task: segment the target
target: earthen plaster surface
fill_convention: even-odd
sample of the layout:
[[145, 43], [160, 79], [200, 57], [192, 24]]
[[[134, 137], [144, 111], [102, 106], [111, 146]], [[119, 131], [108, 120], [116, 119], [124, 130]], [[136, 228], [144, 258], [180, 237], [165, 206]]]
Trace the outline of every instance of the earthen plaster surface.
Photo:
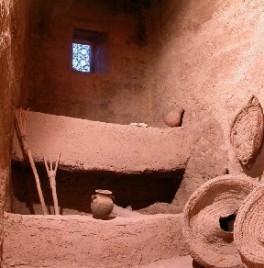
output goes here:
[[1, 109], [0, 118], [0, 196], [0, 243], [2, 243], [3, 211], [10, 208], [9, 197], [7, 193], [9, 192], [10, 171], [11, 155], [11, 148], [13, 132], [13, 115], [14, 109], [17, 104], [20, 94], [20, 89], [21, 79], [23, 75], [24, 51], [25, 38], [26, 34], [27, 24], [26, 16], [27, 6], [23, 5], [21, 1], [17, 1], [1, 0], [0, 3], [0, 79], [0, 105]]
[[[253, 94], [258, 97], [262, 106], [264, 105], [263, 82], [263, 25], [264, 21], [263, 2], [259, 0], [253, 1], [248, 0], [230, 1], [198, 1], [194, 0], [180, 1], [167, 0], [162, 2], [161, 18], [158, 25], [160, 41], [156, 48], [157, 55], [153, 60], [156, 75], [153, 84], [154, 107], [156, 107], [156, 117], [159, 121], [165, 109], [180, 104], [189, 112], [193, 111], [206, 117], [211, 116], [218, 122], [223, 132], [222, 140], [228, 151], [228, 168], [230, 173], [239, 173], [243, 170], [235, 157], [229, 143], [228, 137], [231, 124], [235, 116], [247, 103]], [[251, 170], [244, 170], [249, 175], [255, 177], [261, 177], [263, 172], [263, 149]], [[193, 136], [200, 127], [200, 122], [190, 122], [195, 125]]]
[[[228, 136], [233, 119], [240, 109], [245, 106], [253, 93], [264, 106], [263, 80], [263, 27], [264, 21], [263, 4], [261, 0], [216, 1], [206, 0], [166, 0], [161, 2], [161, 9], [155, 20], [147, 20], [154, 24], [147, 29], [154, 32], [150, 36], [153, 45], [140, 49], [131, 44], [126, 44], [124, 40], [129, 41], [129, 34], [134, 32], [132, 25], [133, 17], [115, 16], [104, 18], [105, 11], [97, 7], [91, 10], [91, 20], [87, 20], [86, 15], [87, 8], [72, 7], [73, 1], [67, 0], [64, 6], [53, 6], [51, 1], [33, 1], [41, 7], [31, 16], [35, 28], [31, 29], [31, 53], [27, 65], [28, 72], [23, 83], [23, 89], [28, 90], [23, 102], [35, 110], [117, 123], [129, 123], [133, 121], [144, 121], [154, 126], [164, 127], [163, 116], [177, 105], [181, 105], [185, 109], [184, 124], [185, 130], [192, 135], [192, 149], [183, 182], [176, 196], [174, 204], [177, 210], [181, 210], [191, 193], [207, 180], [215, 176], [227, 173], [236, 174], [242, 171], [253, 177], [263, 177], [263, 164], [264, 152], [263, 147], [251, 170], [243, 169], [235, 157], [230, 145]], [[86, 27], [101, 31], [110, 30], [114, 37], [110, 43], [112, 51], [111, 73], [106, 76], [93, 75], [85, 78], [80, 74], [73, 76], [70, 69], [70, 61], [64, 56], [69, 54], [69, 41], [73, 27]], [[0, 121], [3, 126], [3, 136], [0, 140], [0, 145], [4, 177], [2, 183], [8, 177], [10, 156], [8, 143], [12, 134], [11, 111], [14, 93], [18, 92], [21, 70], [12, 60], [12, 56], [24, 53], [10, 53], [10, 16], [12, 12], [12, 5], [19, 7], [18, 1], [0, 1], [3, 21], [1, 39], [2, 45], [0, 54], [2, 63], [8, 62], [7, 68], [2, 67], [1, 76], [4, 112]], [[25, 44], [21, 35], [15, 44]], [[101, 14], [102, 21], [96, 20], [96, 11]], [[1, 194], [5, 195], [5, 182], [1, 187]], [[14, 62], [24, 62], [18, 56]], [[144, 129], [134, 130], [140, 134]], [[52, 144], [54, 135], [47, 144]], [[80, 16], [73, 15], [76, 11]], [[19, 18], [18, 14], [12, 18]], [[40, 20], [35, 19], [40, 15]]]
[[[132, 173], [162, 171], [172, 171], [186, 167], [189, 154], [189, 137], [184, 128], [163, 129], [155, 128], [142, 128], [134, 126], [113, 124], [45, 114], [33, 112], [28, 112], [27, 123], [27, 139], [36, 162], [43, 162], [43, 155], [56, 159], [59, 153], [61, 153], [60, 166], [70, 169], [86, 170], [112, 171], [122, 173]], [[20, 145], [15, 137], [13, 148], [13, 158], [23, 160]]]
[[[104, 1], [80, 1], [66, 0], [62, 2], [58, 0], [54, 1], [30, 0], [31, 6], [30, 20], [32, 21], [30, 45], [31, 52], [27, 62], [27, 74], [24, 80], [23, 87], [27, 93], [24, 99], [24, 105], [35, 111], [44, 112], [107, 122], [126, 124], [133, 122], [141, 122], [150, 123], [153, 117], [151, 110], [151, 89], [146, 82], [154, 75], [153, 70], [149, 64], [152, 57], [152, 48], [153, 42], [152, 27], [154, 19], [150, 11], [143, 11], [147, 30], [148, 41], [146, 46], [139, 46], [133, 42], [133, 37], [138, 31], [137, 14], [124, 12], [116, 8], [114, 2]], [[107, 33], [109, 37], [109, 71], [105, 73], [79, 73], [72, 70], [71, 47], [73, 40], [74, 29], [88, 30]]]
[[109, 221], [97, 220], [91, 217], [75, 216], [31, 216], [11, 214], [5, 214], [5, 219], [3, 255], [3, 267], [73, 267], [135, 267], [157, 261], [163, 259], [168, 259], [174, 256], [184, 255], [188, 254], [181, 230], [183, 218], [181, 214], [177, 215], [161, 215], [149, 216], [135, 215], [132, 217], [117, 217]]

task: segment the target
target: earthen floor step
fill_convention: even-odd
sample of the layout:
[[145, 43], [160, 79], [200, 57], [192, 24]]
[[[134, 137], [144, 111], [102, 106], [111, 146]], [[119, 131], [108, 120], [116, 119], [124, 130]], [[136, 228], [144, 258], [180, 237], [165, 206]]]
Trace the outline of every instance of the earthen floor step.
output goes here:
[[25, 215], [5, 213], [3, 251], [3, 268], [18, 267], [36, 267], [63, 268], [67, 267], [82, 268], [87, 267], [91, 268], [96, 267], [118, 268], [119, 267], [139, 267], [152, 264], [158, 265], [160, 260], [168, 260], [173, 257], [187, 255], [188, 251], [182, 232], [183, 214], [173, 215], [169, 214], [161, 215], [136, 215], [132, 217], [117, 217], [109, 221], [97, 220], [88, 216], [82, 216], [78, 215], [70, 216], [55, 216]]
[[[26, 138], [33, 155], [35, 162], [43, 162], [43, 155], [49, 156], [55, 160], [60, 152], [61, 155], [60, 167], [65, 169], [91, 171], [108, 171], [131, 174], [145, 172], [173, 171], [185, 168], [189, 155], [189, 138], [184, 128], [180, 127], [172, 128], [156, 128], [152, 127], [144, 128], [128, 125], [122, 125], [54, 115], [35, 112], [27, 112], [27, 133]], [[14, 136], [12, 155], [13, 160], [23, 161], [23, 157], [17, 135]]]

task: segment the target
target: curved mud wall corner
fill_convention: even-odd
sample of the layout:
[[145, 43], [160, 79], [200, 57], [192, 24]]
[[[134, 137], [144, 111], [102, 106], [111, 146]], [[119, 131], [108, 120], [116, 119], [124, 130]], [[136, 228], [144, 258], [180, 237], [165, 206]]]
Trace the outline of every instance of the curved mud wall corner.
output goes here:
[[[250, 170], [243, 170], [235, 157], [229, 142], [230, 127], [235, 116], [248, 102], [252, 95], [256, 96], [264, 108], [264, 75], [263, 71], [264, 63], [264, 45], [263, 38], [264, 30], [263, 25], [264, 21], [263, 4], [262, 0], [252, 1], [191, 0], [183, 1], [166, 0], [161, 2], [161, 18], [156, 30], [160, 32], [159, 40], [156, 44], [156, 57], [152, 59], [156, 74], [153, 80], [153, 96], [155, 96], [153, 105], [156, 109], [156, 124], [162, 124], [163, 114], [177, 105], [183, 106], [185, 110], [184, 117], [188, 116], [187, 127], [191, 128], [191, 132], [194, 138], [195, 147], [185, 174], [185, 178], [182, 185], [182, 195], [177, 199], [185, 198], [207, 179], [228, 172], [232, 174], [243, 172], [252, 177], [263, 177], [264, 152], [263, 147], [255, 163]], [[214, 149], [210, 146], [210, 140], [214, 143]]]
[[[160, 1], [160, 6], [156, 8], [152, 14], [145, 13], [149, 39], [148, 46], [140, 48], [129, 42], [134, 30], [134, 19], [126, 14], [121, 14], [97, 2], [87, 14], [88, 6], [82, 8], [82, 0], [75, 6], [73, 0], [68, 0], [61, 6], [58, 1], [27, 0], [31, 3], [31, 42], [28, 46], [32, 52], [27, 62], [27, 70], [23, 85], [28, 94], [24, 100], [33, 110], [116, 123], [127, 123], [133, 119], [139, 120], [148, 118], [152, 125], [165, 128], [163, 116], [178, 105], [184, 108], [183, 126], [188, 133], [192, 133], [193, 146], [183, 179], [174, 201], [175, 210], [180, 212], [191, 193], [207, 180], [226, 173], [234, 174], [244, 172], [252, 177], [263, 177], [264, 147], [250, 170], [243, 170], [235, 157], [229, 142], [230, 127], [235, 116], [245, 105], [253, 94], [259, 99], [260, 103], [264, 108], [264, 75], [262, 71], [264, 66], [264, 44], [262, 40], [264, 17], [262, 0], [225, 1], [197, 0], [168, 0]], [[82, 74], [73, 75], [69, 59], [72, 31], [75, 27], [102, 32], [109, 32], [111, 71], [106, 77], [94, 74], [81, 80]], [[2, 81], [13, 81], [4, 75]], [[2, 1], [7, 7], [11, 1]], [[98, 20], [98, 14], [102, 15], [103, 20]], [[40, 62], [40, 56], [48, 59]], [[11, 86], [6, 82], [5, 90]], [[18, 0], [12, 5], [19, 6]]]
[[3, 212], [8, 205], [8, 195], [10, 171], [11, 150], [11, 144], [13, 132], [13, 118], [15, 106], [17, 105], [21, 94], [20, 89], [21, 80], [23, 75], [24, 49], [26, 29], [26, 1], [14, 0], [0, 0], [0, 82], [0, 105], [1, 109], [0, 118], [0, 196], [0, 238], [2, 241]]

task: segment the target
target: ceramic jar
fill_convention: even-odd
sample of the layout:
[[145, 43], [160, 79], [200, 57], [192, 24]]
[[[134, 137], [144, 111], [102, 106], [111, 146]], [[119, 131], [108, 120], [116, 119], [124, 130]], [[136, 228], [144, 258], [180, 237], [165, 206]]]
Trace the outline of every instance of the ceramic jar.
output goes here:
[[104, 190], [98, 189], [99, 190], [95, 190], [96, 194], [91, 196], [91, 210], [94, 218], [101, 219], [105, 219], [103, 220], [109, 219], [111, 213], [114, 207], [113, 197], [112, 192], [108, 190]]
[[181, 107], [176, 107], [172, 110], [165, 116], [164, 121], [165, 122], [167, 126], [172, 127], [178, 127], [180, 126], [182, 122], [182, 118], [184, 111], [185, 110]]

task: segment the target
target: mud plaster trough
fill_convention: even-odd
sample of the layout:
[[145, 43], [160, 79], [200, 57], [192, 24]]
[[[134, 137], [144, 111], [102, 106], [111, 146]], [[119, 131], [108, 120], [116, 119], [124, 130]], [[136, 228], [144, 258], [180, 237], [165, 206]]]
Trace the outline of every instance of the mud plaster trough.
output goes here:
[[[35, 215], [5, 214], [5, 226], [4, 233], [3, 258], [4, 267], [127, 267], [132, 265], [137, 267], [158, 261], [188, 254], [185, 240], [182, 234], [182, 226], [183, 218], [182, 214], [150, 215], [145, 215], [115, 206], [113, 213], [115, 217], [111, 220], [106, 221], [93, 219], [91, 215], [82, 216], [78, 215], [50, 216]], [[28, 112], [27, 123], [27, 138], [35, 162], [43, 162], [43, 155], [48, 155], [54, 158], [62, 151], [60, 168], [73, 171], [113, 171], [119, 173], [129, 174], [149, 172], [170, 171], [186, 168], [189, 152], [188, 145], [188, 137], [183, 128], [166, 129], [156, 128], [140, 128], [135, 126], [112, 124], [32, 112]], [[13, 160], [24, 161], [19, 142], [15, 134], [12, 154]]]
[[[106, 123], [40, 113], [34, 112], [28, 112], [27, 127], [27, 137], [33, 156], [35, 162], [43, 162], [43, 155], [48, 155], [52, 158], [56, 158], [60, 151], [62, 154], [59, 167], [70, 170], [101, 171], [110, 171], [129, 174], [134, 173], [162, 171], [173, 171], [187, 167], [186, 166], [189, 154], [188, 142], [188, 138], [187, 134], [183, 128], [142, 128], [134, 126]], [[16, 136], [15, 136], [12, 156], [13, 160], [23, 161], [23, 156]]]
[[182, 215], [162, 215], [144, 216], [140, 215], [131, 217], [117, 217], [110, 221], [96, 220], [91, 217], [75, 216], [44, 216], [5, 214], [5, 227], [3, 253], [3, 259], [4, 267], [97, 267], [139, 267], [139, 265], [148, 264], [152, 262], [181, 255], [186, 255], [187, 251], [181, 230], [183, 219]]

